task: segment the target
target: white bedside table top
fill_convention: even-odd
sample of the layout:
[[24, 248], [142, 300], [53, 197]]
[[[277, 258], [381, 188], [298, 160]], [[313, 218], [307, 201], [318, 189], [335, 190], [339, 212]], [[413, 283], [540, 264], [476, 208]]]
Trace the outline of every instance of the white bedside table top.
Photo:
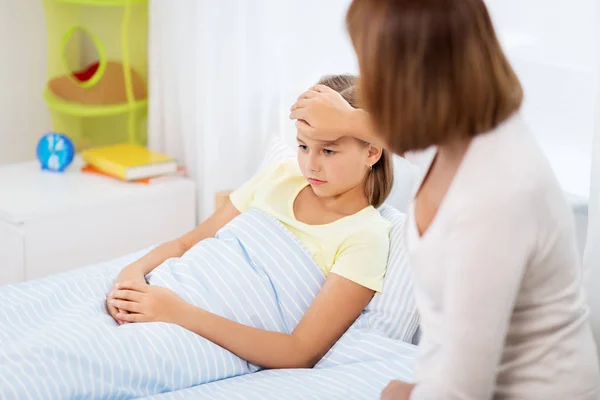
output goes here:
[[125, 198], [130, 199], [137, 196], [148, 196], [159, 191], [168, 190], [175, 185], [193, 185], [192, 180], [182, 177], [177, 177], [157, 183], [147, 184], [125, 183], [109, 177], [79, 172], [83, 163], [77, 156], [72, 165], [64, 173], [57, 173], [41, 170], [38, 161], [13, 164], [0, 165], [0, 219], [15, 224], [23, 223], [30, 219], [41, 215], [54, 214], [84, 207], [88, 208], [98, 204], [105, 204], [112, 201], [117, 202]]

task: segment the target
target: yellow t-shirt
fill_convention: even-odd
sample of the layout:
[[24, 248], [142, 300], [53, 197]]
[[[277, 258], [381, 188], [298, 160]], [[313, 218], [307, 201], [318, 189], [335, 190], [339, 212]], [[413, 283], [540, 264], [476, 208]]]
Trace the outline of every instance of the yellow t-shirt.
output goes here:
[[258, 173], [250, 180], [230, 195], [231, 202], [241, 213], [250, 208], [256, 208], [266, 212], [275, 217], [299, 238], [326, 275], [332, 272], [377, 292], [381, 291], [386, 270], [389, 250], [389, 236], [391, 225], [374, 207], [369, 206], [354, 214], [324, 225], [310, 225], [296, 220], [293, 209], [294, 201], [302, 189], [308, 185], [295, 160], [287, 160], [271, 166]]

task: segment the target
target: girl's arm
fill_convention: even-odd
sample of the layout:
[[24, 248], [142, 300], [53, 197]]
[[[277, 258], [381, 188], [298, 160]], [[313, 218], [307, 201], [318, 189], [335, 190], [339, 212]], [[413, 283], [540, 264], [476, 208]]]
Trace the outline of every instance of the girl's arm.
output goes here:
[[169, 258], [180, 257], [188, 250], [200, 241], [210, 237], [214, 237], [217, 231], [233, 219], [240, 214], [230, 200], [226, 200], [224, 204], [210, 217], [193, 230], [178, 238], [160, 245], [138, 260], [126, 267], [127, 269], [138, 272], [145, 276]]
[[338, 275], [330, 274], [323, 287], [292, 334], [272, 332], [246, 326], [192, 306], [181, 312], [177, 324], [200, 335], [251, 363], [267, 368], [311, 368], [321, 359], [357, 318], [373, 296], [373, 291]]
[[174, 323], [199, 335], [230, 351], [248, 362], [267, 368], [311, 368], [318, 362], [353, 323], [372, 298], [374, 291], [331, 272], [324, 285], [294, 331], [290, 334], [267, 331], [247, 326], [216, 315], [185, 302], [170, 290], [161, 287], [144, 285], [134, 282], [128, 282], [118, 287], [113, 305], [131, 313], [119, 315], [124, 321], [135, 322], [160, 321]]

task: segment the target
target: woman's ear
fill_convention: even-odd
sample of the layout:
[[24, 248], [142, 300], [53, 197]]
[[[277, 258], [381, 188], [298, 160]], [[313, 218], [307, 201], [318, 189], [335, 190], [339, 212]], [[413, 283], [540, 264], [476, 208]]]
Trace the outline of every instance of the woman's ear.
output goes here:
[[369, 166], [372, 166], [378, 162], [382, 155], [383, 150], [381, 147], [377, 147], [372, 145], [369, 145], [367, 161]]

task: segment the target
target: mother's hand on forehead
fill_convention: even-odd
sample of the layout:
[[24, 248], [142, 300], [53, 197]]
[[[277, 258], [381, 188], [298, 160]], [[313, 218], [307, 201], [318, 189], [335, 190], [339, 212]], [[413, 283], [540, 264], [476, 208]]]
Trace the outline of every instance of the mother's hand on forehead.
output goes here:
[[295, 119], [299, 133], [314, 139], [328, 141], [333, 141], [347, 134], [350, 130], [348, 125], [351, 120], [351, 116], [355, 109], [336, 91], [324, 85], [317, 85], [302, 94], [291, 108], [290, 119]]

